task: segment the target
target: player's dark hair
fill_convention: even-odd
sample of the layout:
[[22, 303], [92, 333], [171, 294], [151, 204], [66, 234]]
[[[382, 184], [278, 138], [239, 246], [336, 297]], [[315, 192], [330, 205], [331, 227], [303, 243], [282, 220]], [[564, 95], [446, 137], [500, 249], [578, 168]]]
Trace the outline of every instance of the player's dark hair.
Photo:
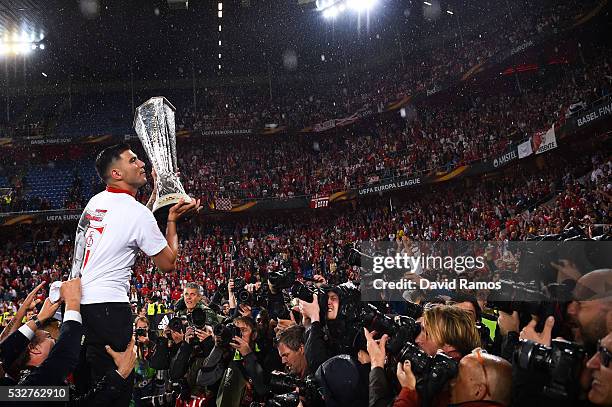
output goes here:
[[99, 153], [96, 159], [95, 165], [97, 173], [101, 180], [106, 183], [109, 176], [108, 173], [110, 167], [113, 162], [119, 159], [121, 154], [125, 151], [131, 149], [130, 145], [126, 143], [119, 143], [106, 148]]

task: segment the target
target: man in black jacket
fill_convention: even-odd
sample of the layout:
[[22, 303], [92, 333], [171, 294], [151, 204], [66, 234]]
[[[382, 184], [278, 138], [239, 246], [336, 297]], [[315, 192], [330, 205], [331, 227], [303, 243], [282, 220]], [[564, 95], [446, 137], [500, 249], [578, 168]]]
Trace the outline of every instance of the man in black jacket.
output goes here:
[[317, 293], [313, 295], [313, 301], [310, 303], [301, 300], [299, 305], [301, 313], [306, 320], [310, 322], [310, 326], [306, 329], [305, 338], [305, 353], [307, 362], [310, 369], [314, 371], [324, 362], [331, 357], [336, 355], [342, 353], [331, 337], [327, 324], [331, 321], [335, 321], [338, 315], [340, 304], [340, 298], [337, 292], [329, 291], [327, 294], [327, 309], [325, 315], [327, 320], [321, 321], [319, 301]]
[[[22, 373], [19, 384], [28, 386], [41, 385], [64, 385], [67, 375], [73, 371], [79, 361], [80, 346], [83, 329], [80, 311], [81, 285], [80, 279], [77, 278], [63, 284], [61, 290], [61, 297], [64, 301], [65, 305], [64, 320], [62, 324], [59, 337], [56, 343], [49, 333], [43, 330], [34, 331], [30, 329], [26, 335], [31, 342], [25, 351], [16, 360], [16, 371]], [[41, 327], [41, 322], [37, 320], [32, 320], [37, 327]]]
[[[16, 384], [17, 378], [12, 376], [16, 372], [11, 372], [10, 368], [17, 359], [22, 354], [29, 344], [31, 339], [34, 338], [40, 326], [53, 316], [59, 306], [59, 303], [53, 304], [47, 299], [44, 303], [41, 311], [18, 329], [7, 337], [4, 341], [0, 342], [0, 359], [5, 369], [9, 369], [8, 376], [0, 379], [0, 385], [11, 385]], [[41, 340], [44, 336], [41, 332], [40, 336]]]
[[[61, 284], [61, 297], [65, 304], [64, 318], [57, 343], [45, 330], [33, 330], [28, 325], [24, 326], [21, 333], [30, 341], [26, 348], [16, 359], [14, 365], [15, 377], [22, 376], [17, 386], [66, 386], [66, 378], [75, 368], [78, 362], [83, 332], [80, 310], [81, 286], [80, 277]], [[111, 404], [121, 393], [129, 383], [126, 379], [133, 371], [135, 359], [134, 344], [133, 339], [125, 352], [114, 352], [110, 347], [106, 347], [107, 352], [114, 361], [117, 369], [111, 370], [84, 395], [78, 398], [73, 398], [68, 404], [72, 406], [105, 406]], [[37, 329], [41, 324], [39, 320], [33, 318], [32, 322]], [[42, 316], [46, 315], [47, 310]]]

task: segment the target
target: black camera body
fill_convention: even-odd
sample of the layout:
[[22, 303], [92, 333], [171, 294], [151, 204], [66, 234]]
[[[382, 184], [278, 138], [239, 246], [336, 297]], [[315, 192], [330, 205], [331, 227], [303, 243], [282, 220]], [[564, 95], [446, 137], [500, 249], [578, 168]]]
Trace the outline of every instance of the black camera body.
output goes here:
[[[172, 317], [168, 323], [168, 328], [174, 332], [185, 333], [186, 329], [187, 322], [186, 318], [180, 317]], [[167, 339], [172, 339], [171, 336]]]
[[213, 329], [213, 333], [218, 339], [222, 345], [229, 346], [230, 343], [235, 336], [242, 337], [241, 330], [232, 322], [225, 324], [217, 324]]
[[487, 307], [510, 314], [516, 311], [520, 314], [527, 316], [532, 315], [538, 316], [538, 322], [536, 329], [542, 331], [546, 317], [553, 316], [559, 323], [559, 310], [563, 310], [572, 299], [572, 287], [566, 284], [560, 284], [556, 283], [548, 284], [543, 290], [539, 290], [534, 282], [517, 282], [506, 280], [500, 280], [501, 286], [500, 290], [491, 294], [487, 300]]
[[293, 285], [296, 279], [296, 276], [294, 272], [285, 267], [277, 271], [273, 271], [268, 273], [268, 280], [275, 290], [281, 290], [289, 288]]
[[[318, 391], [318, 386], [314, 378], [311, 376], [301, 379], [286, 373], [275, 371], [271, 373], [270, 386], [270, 390], [275, 396], [270, 399], [267, 406], [281, 407], [290, 406], [296, 406], [299, 401], [301, 396], [304, 400], [304, 406], [315, 406], [321, 403], [322, 399]], [[300, 394], [294, 392], [297, 387]], [[298, 401], [293, 404], [296, 399]]]
[[[387, 352], [392, 355], [398, 355], [406, 342], [413, 342], [421, 331], [421, 325], [412, 318], [407, 316], [391, 316], [384, 314], [371, 304], [365, 304], [359, 309], [359, 313], [354, 316], [354, 320], [358, 326], [367, 328], [370, 331], [376, 331], [380, 337], [386, 333], [389, 337], [386, 347]], [[357, 333], [353, 346], [356, 349], [363, 350], [367, 350], [367, 342], [361, 328]]]
[[186, 317], [189, 325], [197, 329], [203, 329], [207, 323], [206, 312], [202, 308], [196, 307]]
[[550, 347], [539, 344], [532, 341], [522, 340], [514, 355], [514, 360], [522, 369], [533, 372], [540, 372], [546, 375], [549, 379], [548, 383], [544, 386], [543, 393], [546, 397], [557, 400], [561, 400], [575, 396], [578, 392], [578, 375], [581, 370], [583, 360], [585, 355], [585, 351], [583, 347], [573, 342], [562, 340], [553, 339]]
[[439, 393], [447, 382], [453, 378], [458, 374], [459, 366], [458, 362], [449, 356], [443, 353], [438, 353], [433, 357], [429, 355], [413, 343], [408, 342], [402, 350], [399, 356], [399, 361], [402, 363], [407, 360], [411, 362], [411, 368], [417, 379], [416, 389], [421, 395], [424, 406], [430, 405], [435, 395]]
[[148, 336], [148, 332], [149, 332], [148, 328], [136, 328], [135, 331], [135, 336], [137, 337], [141, 337]]
[[265, 307], [267, 304], [267, 300], [269, 292], [268, 284], [264, 282], [258, 290], [253, 290], [253, 292], [249, 292], [246, 288], [246, 281], [242, 278], [238, 278], [234, 280], [234, 292], [238, 303], [243, 304], [247, 304], [251, 306], [260, 306]]
[[314, 299], [314, 294], [318, 294], [319, 300], [323, 299], [325, 304], [324, 308], [327, 309], [327, 292], [321, 288], [314, 285], [308, 286], [300, 282], [294, 281], [291, 287], [290, 293], [292, 297], [297, 298], [303, 301], [311, 303]]

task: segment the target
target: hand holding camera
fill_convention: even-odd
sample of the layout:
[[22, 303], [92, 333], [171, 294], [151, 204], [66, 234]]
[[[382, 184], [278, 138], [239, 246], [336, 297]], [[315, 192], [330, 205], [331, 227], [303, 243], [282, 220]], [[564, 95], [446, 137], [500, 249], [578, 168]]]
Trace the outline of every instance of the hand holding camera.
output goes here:
[[415, 390], [416, 386], [416, 378], [411, 369], [411, 364], [409, 360], [405, 360], [404, 362], [398, 362], [397, 367], [396, 375], [400, 384], [402, 388], [407, 388], [411, 390]]
[[207, 338], [213, 335], [211, 328], [207, 326], [207, 327], [201, 329], [199, 328], [195, 328], [195, 335], [199, 340], [201, 342], [205, 341]]
[[517, 311], [513, 311], [511, 315], [503, 311], [499, 311], [498, 324], [502, 336], [507, 336], [509, 332], [519, 332], [519, 317]]
[[194, 336], [195, 338], [195, 327], [193, 326], [188, 326], [186, 329], [184, 336], [185, 343], [186, 342], [191, 344], [193, 341]]
[[319, 317], [320, 309], [318, 299], [318, 294], [313, 294], [313, 302], [307, 302], [303, 300], [299, 300], [299, 305], [300, 311], [304, 317], [310, 319], [311, 322], [319, 321]]
[[538, 321], [536, 318], [532, 318], [528, 325], [524, 327], [520, 334], [520, 339], [529, 340], [540, 344], [546, 346], [551, 347], [551, 341], [552, 331], [555, 322], [554, 317], [550, 316], [546, 319], [546, 321], [542, 332], [538, 332], [537, 333], [535, 329]]
[[244, 357], [250, 353], [252, 352], [252, 350], [248, 342], [241, 337], [239, 336], [235, 336], [232, 338], [232, 342], [230, 342], [230, 346], [235, 349], [239, 351], [242, 356]]
[[384, 368], [385, 361], [386, 357], [386, 351], [385, 347], [389, 337], [385, 334], [379, 341], [374, 340], [374, 332], [370, 332], [367, 328], [364, 327], [364, 331], [367, 343], [367, 351], [370, 357], [371, 369], [378, 367]]

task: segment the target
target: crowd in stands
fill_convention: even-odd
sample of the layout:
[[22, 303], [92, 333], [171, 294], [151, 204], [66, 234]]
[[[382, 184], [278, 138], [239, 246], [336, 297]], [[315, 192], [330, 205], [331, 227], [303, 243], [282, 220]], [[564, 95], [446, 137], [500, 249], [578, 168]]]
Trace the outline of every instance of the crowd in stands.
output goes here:
[[[426, 375], [428, 371], [410, 370], [420, 359], [413, 359], [397, 373], [401, 391], [375, 385], [372, 380], [393, 380], [376, 369], [385, 365], [384, 352], [399, 352], [376, 342], [367, 329], [363, 346], [325, 338], [324, 332], [336, 333], [331, 338], [352, 338], [365, 328], [374, 329], [367, 321], [351, 313], [360, 295], [348, 282], [360, 282], [361, 269], [349, 259], [354, 243], [393, 241], [398, 251], [409, 250], [412, 241], [520, 241], [546, 235], [588, 238], [610, 235], [610, 209], [612, 189], [612, 163], [610, 156], [598, 153], [566, 159], [559, 153], [540, 168], [526, 168], [521, 174], [467, 184], [456, 183], [431, 187], [381, 206], [381, 200], [351, 204], [307, 217], [296, 214], [194, 223], [181, 227], [180, 255], [175, 272], [155, 273], [151, 260], [143, 256], [135, 263], [129, 297], [133, 304], [138, 350], [130, 360], [125, 353], [116, 355], [117, 372], [125, 381], [132, 370], [137, 376], [133, 394], [134, 405], [141, 405], [140, 398], [172, 390], [172, 383], [180, 383], [181, 391], [172, 395], [186, 403], [195, 398], [204, 405], [240, 405], [236, 399], [264, 402], [287, 390], [275, 389], [269, 376], [272, 370], [286, 369], [301, 379], [310, 374], [335, 395], [336, 404], [325, 398], [324, 405], [368, 405], [368, 398], [385, 399], [382, 405], [417, 406], [432, 394], [422, 387], [413, 385], [409, 375]], [[404, 319], [406, 331], [388, 331], [388, 340], [398, 339], [402, 348], [409, 342], [433, 357], [439, 348], [460, 365], [444, 374], [447, 380], [460, 380], [475, 369], [460, 366], [471, 363], [472, 354], [503, 367], [505, 378], [483, 383], [493, 388], [480, 399], [477, 392], [464, 397], [498, 402], [484, 405], [519, 405], [536, 397], [553, 397], [548, 392], [517, 385], [521, 377], [540, 378], [540, 370], [517, 362], [511, 354], [529, 345], [518, 339], [536, 341], [545, 346], [558, 346], [548, 338], [555, 322], [554, 332], [587, 348], [603, 338], [604, 353], [612, 347], [606, 336], [612, 327], [592, 329], [579, 324], [580, 335], [568, 333], [580, 306], [567, 304], [541, 329], [535, 330], [536, 320], [527, 324], [529, 315], [499, 312], [498, 328], [482, 328], [486, 298], [475, 292], [447, 292], [433, 297], [418, 289], [408, 295], [413, 304], [433, 303], [415, 314], [415, 304], [406, 309], [401, 303], [377, 303], [378, 311], [422, 317], [420, 328]], [[58, 229], [48, 243], [26, 247], [11, 239], [0, 250], [0, 311], [7, 334], [0, 342], [8, 384], [32, 383], [61, 374], [31, 357], [28, 371], [19, 364], [7, 366], [12, 354], [2, 342], [21, 324], [13, 318], [28, 320], [36, 313], [44, 320], [53, 315], [44, 290], [34, 289], [42, 282], [48, 283], [64, 278], [71, 267], [72, 240], [67, 233]], [[294, 273], [298, 281], [322, 281], [328, 305], [328, 317], [318, 322], [319, 306], [300, 297], [294, 315], [290, 317], [292, 303], [276, 290], [263, 295], [264, 300], [246, 300], [232, 290], [240, 279], [253, 284], [245, 289], [256, 292], [264, 275]], [[228, 394], [227, 359], [214, 357], [225, 347], [221, 331], [212, 332], [214, 311], [220, 320], [229, 316], [249, 346], [240, 341], [230, 352], [238, 363], [252, 351], [257, 358], [247, 360], [242, 375], [253, 380], [251, 387]], [[118, 376], [109, 383], [105, 380], [92, 387], [93, 393], [79, 393], [79, 383], [70, 390], [73, 402], [118, 396], [121, 380]], [[560, 276], [576, 279], [575, 296], [597, 287], [605, 287], [604, 282], [586, 284], [587, 291], [581, 291], [580, 279], [600, 277], [578, 269], [570, 261], [558, 261]], [[206, 314], [207, 329], [188, 323], [183, 329], [167, 317], [193, 313], [193, 294]], [[304, 346], [301, 360], [281, 346], [294, 329], [299, 331], [293, 340]], [[434, 324], [451, 324], [467, 324], [460, 330], [453, 328], [444, 339], [431, 339]], [[608, 399], [600, 396], [595, 378], [593, 387], [582, 389], [595, 405], [608, 405]], [[605, 371], [590, 352], [587, 368], [595, 377]], [[495, 267], [502, 271], [513, 262], [500, 252], [494, 255]], [[360, 377], [370, 375], [370, 385], [357, 386], [350, 377]], [[436, 397], [460, 398], [452, 385]], [[471, 351], [478, 346], [490, 352], [484, 356]], [[343, 324], [334, 325], [336, 306]], [[562, 382], [569, 390], [577, 381]], [[568, 390], [571, 404], [578, 397]], [[471, 281], [488, 279], [471, 275]], [[28, 326], [34, 331], [39, 328], [29, 321]], [[488, 274], [498, 273], [488, 265]], [[452, 325], [440, 325], [443, 332]], [[345, 363], [345, 371], [335, 365]], [[326, 368], [335, 373], [322, 374]], [[196, 335], [201, 344], [192, 341]]]
[[[573, 25], [584, 13], [593, 9], [598, 1], [583, 2], [578, 6], [560, 2], [552, 4], [543, 1], [532, 3], [523, 9], [517, 3], [513, 6], [516, 14], [500, 20], [465, 29], [461, 39], [457, 34], [450, 46], [438, 46], [416, 50], [400, 64], [398, 60], [383, 70], [374, 69], [363, 72], [344, 73], [334, 82], [306, 85], [301, 92], [278, 92], [271, 98], [267, 87], [247, 92], [235, 89], [213, 90], [206, 100], [204, 106], [197, 111], [190, 110], [179, 116], [179, 127], [198, 131], [225, 128], [244, 129], [263, 128], [267, 123], [301, 129], [330, 119], [346, 117], [363, 108], [378, 110], [406, 96], [423, 92], [429, 89], [439, 89], [450, 82], [456, 81], [465, 73], [498, 53], [521, 45], [539, 35], [557, 33]], [[350, 80], [351, 75], [358, 77], [358, 81]]]
[[570, 73], [562, 74], [549, 86], [543, 86], [541, 79], [524, 82], [525, 92], [521, 94], [503, 94], [467, 102], [462, 100], [452, 104], [419, 106], [415, 119], [408, 124], [393, 122], [382, 122], [372, 129], [359, 129], [364, 133], [356, 136], [344, 133], [287, 140], [242, 137], [238, 140], [211, 140], [181, 156], [179, 166], [186, 180], [186, 188], [192, 195], [211, 200], [218, 196], [240, 199], [251, 198], [287, 197], [332, 192], [354, 188], [386, 178], [416, 174], [436, 169], [448, 170], [480, 159], [490, 158], [504, 152], [506, 148], [532, 134], [565, 120], [565, 112], [570, 105], [583, 102], [587, 105], [610, 94], [610, 80], [612, 73], [608, 53], [603, 53], [588, 67], [573, 67]]
[[[389, 119], [358, 127], [352, 132], [346, 131], [289, 137], [277, 136], [268, 139], [254, 135], [235, 138], [211, 138], [188, 149], [179, 149], [179, 167], [187, 192], [209, 202], [221, 197], [234, 199], [283, 198], [306, 195], [323, 194], [360, 187], [387, 178], [417, 174], [433, 170], [451, 170], [457, 166], [500, 155], [510, 145], [552, 125], [564, 123], [569, 106], [587, 106], [610, 94], [612, 73], [609, 51], [604, 49], [590, 60], [588, 65], [572, 65], [570, 70], [554, 70], [545, 78], [522, 79], [522, 93], [514, 92], [468, 99], [455, 97], [451, 104], [427, 103], [409, 109], [411, 118], [408, 122]], [[12, 174], [13, 199], [0, 204], [2, 212], [11, 211], [46, 209], [51, 205], [43, 199], [24, 195], [27, 185], [23, 185], [24, 166], [6, 167], [4, 174]], [[70, 196], [65, 204], [72, 208], [81, 205], [77, 196]], [[76, 178], [75, 183], [86, 183], [92, 180]]]
[[[133, 283], [139, 300], [152, 296], [168, 301], [177, 295], [185, 281], [193, 281], [203, 286], [209, 296], [225, 281], [229, 271], [234, 275], [252, 279], [289, 263], [298, 276], [309, 278], [321, 274], [331, 281], [345, 278], [353, 272], [347, 261], [351, 246], [359, 241], [396, 239], [405, 234], [416, 240], [506, 240], [519, 241], [542, 235], [561, 234], [576, 226], [586, 236], [593, 237], [609, 232], [610, 221], [609, 212], [612, 190], [612, 165], [608, 157], [596, 155], [588, 162], [578, 160], [570, 163], [559, 157], [532, 175], [506, 177], [480, 183], [471, 187], [468, 194], [463, 184], [434, 187], [390, 208], [376, 203], [326, 213], [306, 219], [300, 214], [288, 215], [278, 219], [252, 218], [247, 221], [214, 222], [195, 225], [182, 235], [181, 250], [177, 271], [163, 275], [152, 272], [153, 263], [142, 257], [135, 265]], [[0, 255], [1, 279], [0, 298], [8, 302], [19, 298], [42, 278], [46, 280], [56, 279], [68, 272], [71, 242], [70, 233], [59, 233], [49, 246], [24, 249], [17, 246], [4, 248]]]
[[[321, 135], [276, 136], [270, 139], [254, 135], [225, 138], [212, 137], [188, 150], [179, 148], [179, 165], [188, 193], [211, 203], [220, 197], [236, 200], [289, 197], [330, 193], [359, 187], [383, 179], [435, 170], [449, 170], [461, 165], [500, 154], [511, 144], [564, 120], [570, 106], [586, 106], [610, 94], [612, 74], [609, 49], [585, 50], [586, 66], [576, 61], [568, 68], [548, 69], [545, 76], [521, 78], [521, 90], [480, 97], [460, 97], [449, 94], [452, 102], [424, 102], [407, 108], [407, 120], [369, 120], [369, 127], [357, 127], [351, 131], [328, 132]], [[466, 36], [465, 45], [427, 51], [401, 72], [391, 66], [386, 73], [371, 71], [358, 81], [360, 89], [349, 95], [346, 88], [317, 87], [318, 96], [307, 96], [291, 91], [274, 99], [274, 106], [270, 105], [266, 92], [260, 93], [251, 88], [233, 90], [228, 94], [212, 89], [202, 112], [179, 115], [179, 127], [197, 131], [205, 129], [207, 125], [248, 129], [267, 123], [297, 126], [291, 115], [302, 115], [300, 126], [347, 115], [369, 103], [373, 111], [399, 95], [430, 88], [484, 60], [484, 56], [471, 55], [482, 52], [489, 56], [505, 47], [518, 44], [538, 32], [557, 29], [574, 21], [573, 17], [594, 6], [590, 1], [579, 10], [569, 11], [566, 5], [556, 4], [552, 9], [544, 7], [517, 25], [509, 23], [492, 26], [491, 30], [513, 30], [512, 34], [501, 36], [491, 34]], [[3, 163], [0, 175], [6, 174], [13, 190], [11, 197], [0, 200], [0, 212], [56, 209], [57, 204], [25, 192], [23, 163]], [[64, 207], [80, 207], [77, 191], [59, 204]], [[89, 183], [89, 179], [77, 179], [75, 183]], [[403, 90], [396, 89], [394, 85], [405, 86]], [[460, 66], [449, 66], [446, 60]], [[432, 77], [431, 83], [421, 82]]]

